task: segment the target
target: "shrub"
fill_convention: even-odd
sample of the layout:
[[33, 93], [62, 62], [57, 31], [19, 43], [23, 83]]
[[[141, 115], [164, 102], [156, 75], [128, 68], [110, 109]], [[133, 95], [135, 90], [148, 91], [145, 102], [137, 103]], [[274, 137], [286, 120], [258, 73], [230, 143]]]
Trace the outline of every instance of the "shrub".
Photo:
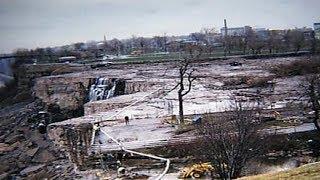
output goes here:
[[309, 74], [320, 73], [320, 56], [315, 56], [310, 59], [302, 60], [295, 61], [289, 64], [283, 64], [271, 69], [271, 72], [275, 74], [279, 77], [292, 76], [302, 75]]

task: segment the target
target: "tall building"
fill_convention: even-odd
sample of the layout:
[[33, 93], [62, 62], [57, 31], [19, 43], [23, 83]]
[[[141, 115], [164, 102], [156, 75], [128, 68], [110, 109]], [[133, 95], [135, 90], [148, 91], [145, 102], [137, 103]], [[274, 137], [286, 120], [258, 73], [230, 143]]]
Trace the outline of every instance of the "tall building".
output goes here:
[[320, 23], [314, 23], [314, 28], [315, 38], [319, 40], [320, 40]]
[[246, 35], [246, 33], [252, 29], [250, 26], [245, 26], [243, 27], [227, 28], [224, 27], [220, 29], [222, 36], [225, 36], [226, 34], [230, 36], [242, 36]]

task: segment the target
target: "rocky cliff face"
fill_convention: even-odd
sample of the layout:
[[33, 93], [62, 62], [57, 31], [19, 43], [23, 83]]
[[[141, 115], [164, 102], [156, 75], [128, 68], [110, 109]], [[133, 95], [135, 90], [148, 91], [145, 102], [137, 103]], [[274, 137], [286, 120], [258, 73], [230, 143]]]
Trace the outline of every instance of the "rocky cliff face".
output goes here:
[[64, 125], [60, 125], [56, 126], [55, 124], [51, 124], [48, 128], [48, 135], [51, 140], [55, 142], [54, 143], [58, 145], [63, 149], [64, 149], [67, 155], [72, 162], [76, 164], [78, 168], [85, 168], [86, 164], [86, 159], [89, 157], [90, 153], [90, 148], [92, 136], [92, 133], [93, 129], [92, 124], [88, 123], [86, 124], [77, 124], [69, 125], [71, 124]]
[[53, 75], [60, 74], [70, 73], [74, 72], [78, 72], [88, 70], [90, 69], [90, 67], [82, 65], [75, 64], [71, 64], [63, 63], [65, 64], [59, 63], [55, 63], [57, 64], [35, 64], [37, 65], [30, 64], [26, 64], [21, 66], [15, 71], [15, 75], [17, 79], [18, 83], [18, 87], [20, 91], [30, 90], [30, 89], [34, 84], [34, 79], [40, 77]]
[[90, 86], [92, 79], [88, 78], [76, 77], [44, 77], [36, 80], [36, 82], [33, 88], [34, 94], [37, 98], [41, 99], [44, 103], [48, 104], [56, 104], [62, 109], [66, 109], [75, 110], [82, 106], [86, 101], [89, 86]]
[[[83, 76], [79, 73], [72, 76], [52, 76], [39, 78], [37, 79], [33, 88], [34, 92], [34, 95], [48, 105], [53, 104], [58, 105], [60, 109], [65, 109], [73, 111], [75, 110], [82, 109], [84, 104], [89, 101], [89, 96], [90, 86], [98, 79], [91, 76]], [[138, 92], [145, 92], [154, 89], [155, 83], [153, 83], [142, 81], [135, 81], [128, 79], [130, 80], [123, 80], [125, 85], [124, 90], [124, 94], [132, 94]], [[105, 106], [99, 107], [101, 103], [99, 101], [95, 101], [87, 104], [87, 108], [90, 113], [97, 111], [98, 112], [105, 110]], [[132, 101], [125, 103], [119, 102], [121, 103], [113, 102], [119, 105], [112, 105], [112, 103], [106, 103], [111, 106], [107, 110], [111, 108], [122, 107]]]
[[67, 179], [74, 175], [73, 166], [72, 164], [68, 162], [62, 150], [57, 148], [50, 140], [49, 142], [46, 134], [41, 134], [36, 127], [37, 123], [30, 120], [42, 110], [42, 104], [38, 102], [33, 102], [31, 103], [19, 103], [0, 110], [0, 179]]
[[102, 112], [106, 112], [117, 109], [126, 107], [140, 99], [146, 94], [142, 92], [141, 93], [137, 93], [124, 95], [120, 96], [105, 100], [89, 102], [84, 105], [84, 115], [89, 115]]

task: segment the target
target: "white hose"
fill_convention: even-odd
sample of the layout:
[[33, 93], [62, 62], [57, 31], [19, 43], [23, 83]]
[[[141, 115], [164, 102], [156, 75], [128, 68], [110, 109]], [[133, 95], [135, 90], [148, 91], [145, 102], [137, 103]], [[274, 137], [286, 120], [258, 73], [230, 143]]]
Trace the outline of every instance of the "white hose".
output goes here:
[[[168, 172], [170, 165], [170, 159], [168, 159], [160, 157], [153, 155], [143, 153], [130, 150], [126, 149], [123, 145], [114, 138], [104, 131], [105, 130], [100, 129], [100, 131], [117, 144], [123, 151], [134, 154], [151, 158], [163, 161], [166, 161], [166, 166], [164, 170], [160, 175], [156, 177], [156, 180], [158, 180], [162, 179], [164, 175]], [[94, 143], [95, 133], [98, 128], [99, 127], [95, 124], [105, 122], [121, 113], [122, 112], [127, 109], [138, 103], [147, 97], [157, 92], [162, 89], [165, 89], [165, 87], [161, 87], [150, 93], [144, 96], [128, 106], [125, 107], [115, 114], [106, 118], [106, 120], [102, 120], [98, 122], [94, 122], [93, 125], [93, 130], [92, 134], [91, 145], [95, 144]]]
[[164, 170], [160, 175], [156, 177], [156, 180], [159, 180], [163, 178], [164, 176], [168, 171], [170, 166], [170, 159], [160, 157], [153, 155], [143, 153], [130, 150], [126, 149], [123, 145], [114, 138], [105, 132], [104, 130], [100, 129], [100, 133], [101, 132], [104, 134], [113, 141], [118, 144], [118, 145], [121, 149], [122, 150], [126, 152], [138, 155], [147, 157], [163, 161], [166, 161], [166, 166]]

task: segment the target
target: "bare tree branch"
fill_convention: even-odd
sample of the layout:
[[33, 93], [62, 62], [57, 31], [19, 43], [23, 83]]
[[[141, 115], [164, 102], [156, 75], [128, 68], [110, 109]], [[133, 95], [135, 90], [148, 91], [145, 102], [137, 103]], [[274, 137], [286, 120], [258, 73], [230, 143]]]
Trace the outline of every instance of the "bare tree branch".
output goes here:
[[192, 73], [196, 70], [192, 69], [191, 72], [187, 73], [188, 75], [188, 90], [186, 92], [182, 93], [182, 96], [184, 96], [190, 92], [191, 91], [192, 83], [196, 78], [197, 77], [192, 77]]
[[238, 107], [234, 107], [234, 110], [221, 116], [215, 117], [209, 115], [205, 117], [204, 124], [198, 127], [198, 131], [201, 136], [201, 143], [199, 151], [201, 151], [201, 155], [204, 155], [206, 159], [210, 160], [211, 164], [219, 175], [221, 179], [232, 179], [238, 177], [246, 163], [249, 159], [257, 155], [261, 150], [262, 144], [260, 143], [261, 139], [261, 134], [258, 133], [258, 129], [259, 121], [254, 121], [255, 117], [255, 110], [245, 110]]

